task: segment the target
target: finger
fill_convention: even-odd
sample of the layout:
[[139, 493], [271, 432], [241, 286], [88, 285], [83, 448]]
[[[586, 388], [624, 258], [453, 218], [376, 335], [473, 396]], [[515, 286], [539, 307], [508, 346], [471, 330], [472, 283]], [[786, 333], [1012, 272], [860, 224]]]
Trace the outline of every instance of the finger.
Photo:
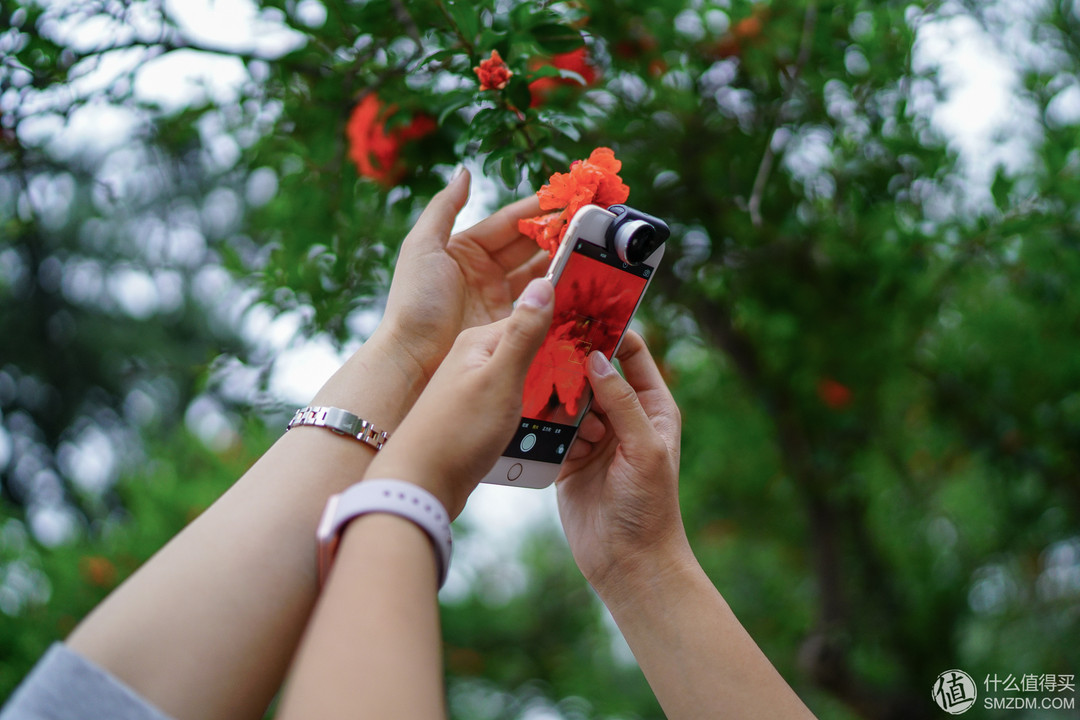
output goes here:
[[593, 448], [593, 443], [586, 441], [579, 436], [575, 441], [566, 455], [566, 460], [573, 461], [585, 457], [590, 454]]
[[655, 430], [640, 402], [634, 388], [616, 372], [609, 360], [600, 352], [589, 353], [587, 364], [587, 374], [594, 393], [595, 402], [603, 412], [621, 443], [633, 446], [643, 444], [655, 434]]
[[492, 362], [505, 372], [513, 373], [518, 382], [523, 382], [529, 364], [538, 350], [551, 323], [554, 306], [554, 290], [550, 282], [541, 278], [531, 281], [520, 297], [493, 354]]
[[673, 422], [677, 431], [679, 411], [672, 395], [657, 365], [641, 335], [634, 331], [628, 331], [625, 335], [616, 356], [619, 360], [628, 384], [637, 392], [639, 400], [647, 415], [655, 420]]
[[432, 198], [404, 242], [403, 249], [415, 246], [431, 249], [445, 246], [449, 238], [456, 217], [468, 199], [470, 184], [470, 172], [462, 167], [459, 173], [453, 177], [447, 185]]
[[496, 263], [507, 272], [511, 272], [532, 259], [539, 251], [536, 241], [524, 235], [520, 235], [517, 239], [510, 242], [491, 256]]
[[455, 236], [475, 242], [490, 253], [497, 252], [521, 236], [518, 226], [518, 220], [540, 215], [539, 201], [535, 194], [531, 195], [502, 208], [470, 228]]
[[606, 435], [606, 427], [603, 422], [595, 412], [589, 411], [584, 417], [578, 429], [578, 438], [591, 443], [599, 442]]
[[550, 265], [550, 258], [546, 252], [537, 250], [530, 260], [507, 275], [507, 279], [511, 292], [515, 297], [521, 293], [531, 280], [543, 276]]

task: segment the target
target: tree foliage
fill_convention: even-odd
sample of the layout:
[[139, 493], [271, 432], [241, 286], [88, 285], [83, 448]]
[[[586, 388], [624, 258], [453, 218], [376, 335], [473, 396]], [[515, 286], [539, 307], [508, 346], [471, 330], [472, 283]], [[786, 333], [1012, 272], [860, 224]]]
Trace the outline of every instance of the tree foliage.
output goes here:
[[[1077, 348], [1080, 124], [1065, 108], [1080, 74], [1080, 22], [1070, 1], [1046, 0], [1027, 10], [1023, 27], [1040, 52], [1013, 58], [1025, 81], [1016, 99], [1035, 120], [1028, 160], [1017, 169], [999, 168], [989, 189], [974, 184], [925, 109], [946, 87], [912, 58], [923, 27], [965, 16], [997, 35], [1011, 22], [1007, 3], [904, 3], [857, 0], [528, 2], [264, 0], [247, 22], [276, 29], [278, 42], [225, 43], [193, 30], [169, 3], [6, 3], [0, 11], [0, 296], [3, 513], [0, 610], [19, 621], [3, 625], [3, 689], [10, 689], [44, 647], [205, 504], [271, 439], [263, 432], [229, 433], [230, 411], [262, 397], [234, 390], [239, 378], [269, 374], [273, 354], [243, 331], [245, 307], [301, 319], [305, 330], [353, 343], [383, 300], [398, 243], [428, 197], [463, 159], [495, 184], [492, 203], [528, 192], [599, 145], [616, 149], [634, 205], [668, 219], [674, 232], [641, 321], [685, 416], [681, 498], [692, 543], [704, 566], [764, 650], [821, 718], [930, 718], [929, 688], [938, 673], [957, 666], [974, 675], [1073, 672], [1080, 664], [1076, 615], [1080, 602], [1080, 353]], [[540, 534], [525, 549], [528, 580], [521, 592], [495, 604], [479, 589], [443, 607], [453, 716], [516, 719], [543, 707], [563, 717], [660, 717], [642, 677], [612, 645], [612, 631], [558, 539]], [[146, 89], [162, 62], [216, 56], [240, 78], [224, 90], [211, 84], [177, 105]], [[71, 145], [80, 122], [123, 117], [123, 140], [101, 150]], [[481, 89], [473, 69], [495, 50], [513, 73], [502, 89]], [[47, 549], [40, 542], [60, 514], [81, 541]], [[184, 436], [210, 408], [222, 422], [203, 433], [215, 450]], [[85, 469], [105, 446], [116, 460], [96, 474]]]

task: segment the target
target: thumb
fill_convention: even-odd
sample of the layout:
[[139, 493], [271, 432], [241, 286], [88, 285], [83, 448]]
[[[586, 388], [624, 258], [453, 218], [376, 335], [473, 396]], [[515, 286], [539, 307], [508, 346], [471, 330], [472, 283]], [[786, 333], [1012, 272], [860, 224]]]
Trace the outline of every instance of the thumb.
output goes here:
[[544, 278], [537, 278], [530, 282], [520, 296], [513, 312], [505, 321], [505, 329], [493, 354], [492, 361], [506, 372], [516, 372], [520, 382], [524, 379], [528, 366], [542, 343], [552, 320], [554, 305], [554, 290], [550, 281]]
[[633, 387], [617, 373], [608, 358], [599, 352], [591, 352], [588, 357], [588, 375], [596, 403], [610, 422], [613, 430], [622, 443], [642, 442], [652, 434], [654, 430], [648, 416], [643, 408]]
[[415, 243], [420, 246], [445, 245], [448, 239], [457, 215], [464, 206], [469, 196], [470, 174], [462, 165], [446, 186], [431, 199], [406, 239], [407, 244]]

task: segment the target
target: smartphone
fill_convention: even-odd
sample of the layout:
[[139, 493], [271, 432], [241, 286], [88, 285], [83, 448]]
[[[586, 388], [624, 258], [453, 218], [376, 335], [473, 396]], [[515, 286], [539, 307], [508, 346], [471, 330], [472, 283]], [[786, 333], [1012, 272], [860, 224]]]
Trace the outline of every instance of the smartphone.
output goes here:
[[555, 301], [553, 322], [527, 374], [524, 387], [522, 415], [510, 443], [483, 482], [533, 488], [545, 488], [555, 480], [593, 397], [584, 366], [588, 355], [594, 351], [613, 357], [662, 257], [669, 229], [662, 220], [620, 204], [607, 209], [587, 204], [574, 215], [546, 276], [554, 284]]

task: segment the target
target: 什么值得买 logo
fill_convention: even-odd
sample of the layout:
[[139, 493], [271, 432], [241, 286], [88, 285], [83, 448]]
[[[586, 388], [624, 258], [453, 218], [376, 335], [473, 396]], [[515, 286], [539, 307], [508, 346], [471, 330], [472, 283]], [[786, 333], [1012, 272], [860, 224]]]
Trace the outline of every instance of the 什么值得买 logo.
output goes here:
[[964, 713], [973, 706], [977, 697], [977, 686], [969, 674], [957, 669], [952, 669], [941, 673], [937, 678], [932, 689], [932, 698], [941, 709], [950, 714], [956, 715]]

